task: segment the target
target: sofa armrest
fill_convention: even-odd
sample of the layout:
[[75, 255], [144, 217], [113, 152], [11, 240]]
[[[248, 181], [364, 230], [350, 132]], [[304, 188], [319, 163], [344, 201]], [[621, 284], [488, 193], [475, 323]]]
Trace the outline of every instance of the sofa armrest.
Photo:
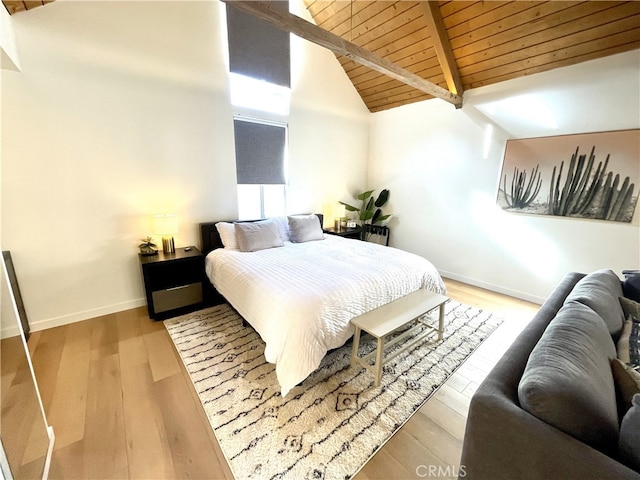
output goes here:
[[475, 441], [465, 446], [460, 471], [465, 473], [464, 479], [577, 479], [640, 479], [640, 473], [633, 471], [622, 464], [533, 416], [503, 396], [497, 395], [488, 388], [473, 399], [470, 409], [467, 426], [467, 432]]
[[578, 479], [627, 478], [640, 479], [640, 475], [611, 458], [533, 416], [521, 408], [518, 399], [518, 386], [530, 354], [548, 325], [562, 306], [566, 297], [584, 274], [572, 272], [565, 277], [548, 298], [535, 316], [502, 357], [472, 397], [466, 426], [461, 463], [461, 478], [472, 479], [538, 479], [573, 478]]

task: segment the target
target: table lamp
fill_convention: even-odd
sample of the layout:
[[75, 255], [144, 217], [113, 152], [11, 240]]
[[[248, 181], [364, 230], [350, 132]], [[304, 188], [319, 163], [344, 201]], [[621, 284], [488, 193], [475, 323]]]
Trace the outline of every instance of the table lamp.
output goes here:
[[335, 231], [341, 231], [341, 220], [345, 217], [346, 213], [345, 206], [341, 204], [333, 205], [332, 214], [334, 218], [334, 227]]
[[175, 251], [174, 240], [172, 235], [178, 232], [178, 225], [177, 216], [172, 214], [163, 214], [154, 216], [155, 226], [155, 234], [162, 235], [163, 251], [166, 253], [174, 253]]

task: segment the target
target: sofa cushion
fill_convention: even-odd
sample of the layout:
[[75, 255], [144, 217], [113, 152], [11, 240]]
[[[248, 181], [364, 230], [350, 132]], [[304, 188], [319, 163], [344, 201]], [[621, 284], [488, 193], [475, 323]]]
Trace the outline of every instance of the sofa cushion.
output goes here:
[[619, 301], [625, 317], [626, 319], [630, 315], [640, 320], [640, 303], [631, 299], [624, 297], [619, 297]]
[[549, 424], [603, 452], [615, 450], [618, 436], [618, 416], [615, 389], [609, 360], [616, 357], [615, 346], [603, 321], [595, 312], [581, 302], [567, 302], [548, 326], [530, 355], [518, 388], [518, 400], [525, 410]]
[[624, 415], [620, 429], [619, 444], [619, 453], [623, 463], [637, 471], [640, 471], [640, 442], [637, 440], [640, 439], [640, 394], [636, 394], [633, 398], [632, 403], [632, 408]]
[[625, 322], [619, 339], [617, 343], [617, 357], [624, 363], [636, 367], [640, 367], [640, 322], [636, 317], [629, 316]]
[[618, 405], [618, 415], [621, 420], [626, 413], [632, 406], [632, 399], [636, 394], [640, 393], [640, 372], [635, 371], [632, 367], [625, 364], [617, 358], [610, 361], [611, 365]]
[[623, 296], [622, 284], [618, 276], [611, 270], [606, 269], [590, 273], [581, 279], [567, 297], [566, 301], [576, 301], [588, 306], [593, 310], [603, 319], [607, 326], [610, 334], [616, 342], [621, 333], [625, 318], [623, 311], [618, 299]]

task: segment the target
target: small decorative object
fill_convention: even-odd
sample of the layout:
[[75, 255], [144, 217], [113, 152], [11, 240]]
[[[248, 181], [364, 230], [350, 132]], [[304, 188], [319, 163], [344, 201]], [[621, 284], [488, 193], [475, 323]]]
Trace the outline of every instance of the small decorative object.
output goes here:
[[151, 237], [148, 236], [140, 241], [144, 242], [139, 245], [140, 255], [147, 256], [155, 255], [158, 253], [155, 245]]

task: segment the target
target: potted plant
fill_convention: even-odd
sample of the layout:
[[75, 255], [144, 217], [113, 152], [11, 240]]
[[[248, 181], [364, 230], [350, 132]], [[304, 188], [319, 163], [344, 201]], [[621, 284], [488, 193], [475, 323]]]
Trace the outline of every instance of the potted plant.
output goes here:
[[374, 190], [367, 191], [360, 194], [355, 197], [362, 202], [360, 209], [344, 202], [338, 202], [343, 205], [344, 205], [346, 210], [352, 212], [357, 212], [359, 221], [360, 220], [364, 231], [364, 226], [368, 223], [372, 225], [383, 222], [388, 219], [391, 215], [389, 214], [384, 215], [381, 208], [386, 204], [389, 198], [389, 189], [383, 189], [374, 200], [373, 194]]
[[139, 245], [140, 255], [147, 256], [156, 255], [158, 252], [156, 248], [156, 244], [154, 244], [152, 238], [148, 236], [140, 241], [144, 242]]

